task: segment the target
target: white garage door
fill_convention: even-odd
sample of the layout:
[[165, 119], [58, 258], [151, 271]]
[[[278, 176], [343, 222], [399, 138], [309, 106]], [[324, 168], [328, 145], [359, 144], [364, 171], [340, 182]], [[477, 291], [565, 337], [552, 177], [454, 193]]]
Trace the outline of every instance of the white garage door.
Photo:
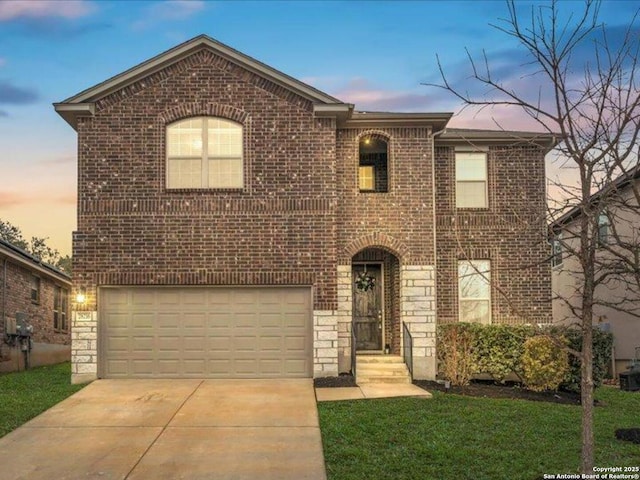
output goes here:
[[104, 378], [237, 378], [312, 377], [312, 332], [310, 288], [297, 287], [103, 287], [99, 291], [99, 311], [100, 339], [99, 362], [100, 376]]

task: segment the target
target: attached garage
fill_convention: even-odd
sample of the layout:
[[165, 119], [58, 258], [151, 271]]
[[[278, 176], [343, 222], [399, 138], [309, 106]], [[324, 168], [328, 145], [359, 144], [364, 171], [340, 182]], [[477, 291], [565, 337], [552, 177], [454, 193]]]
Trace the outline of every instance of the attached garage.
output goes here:
[[100, 335], [99, 348], [99, 376], [103, 378], [272, 378], [312, 376], [312, 296], [310, 287], [100, 287], [98, 295]]

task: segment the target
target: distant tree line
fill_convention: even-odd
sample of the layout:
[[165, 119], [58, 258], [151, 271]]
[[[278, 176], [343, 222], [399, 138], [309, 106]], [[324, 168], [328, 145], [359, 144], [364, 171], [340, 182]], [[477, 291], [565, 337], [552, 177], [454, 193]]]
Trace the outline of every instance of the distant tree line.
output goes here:
[[72, 268], [72, 260], [69, 255], [61, 256], [58, 250], [47, 245], [48, 237], [33, 237], [29, 240], [25, 239], [22, 232], [19, 227], [13, 225], [9, 222], [0, 219], [0, 239], [1, 239], [29, 253], [43, 262], [51, 265], [63, 271], [68, 274], [71, 274]]

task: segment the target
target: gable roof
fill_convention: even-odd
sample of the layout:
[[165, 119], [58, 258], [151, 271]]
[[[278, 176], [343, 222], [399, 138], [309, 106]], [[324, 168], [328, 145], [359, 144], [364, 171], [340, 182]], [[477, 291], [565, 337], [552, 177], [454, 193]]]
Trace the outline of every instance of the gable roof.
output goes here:
[[20, 248], [4, 240], [0, 239], [0, 256], [8, 257], [16, 263], [28, 269], [54, 278], [70, 286], [71, 284], [71, 277], [66, 273], [51, 265], [41, 261], [40, 259]]
[[[634, 181], [640, 178], [640, 165], [637, 165], [628, 172], [622, 174], [610, 183], [606, 184], [599, 190], [589, 197], [589, 204], [597, 204], [600, 199], [603, 195], [622, 190], [629, 186]], [[550, 224], [550, 228], [557, 231], [581, 215], [582, 209], [580, 205], [577, 205], [566, 212], [556, 220]]]
[[204, 34], [195, 37], [125, 71], [58, 103], [54, 103], [54, 109], [75, 129], [78, 116], [92, 115], [95, 111], [94, 102], [102, 98], [185, 58], [200, 50], [209, 50], [231, 62], [236, 64], [277, 84], [315, 103], [339, 106], [350, 106], [341, 101], [309, 85], [279, 71]]
[[92, 116], [95, 112], [95, 102], [109, 95], [165, 68], [201, 50], [208, 50], [221, 57], [278, 85], [291, 91], [312, 102], [315, 116], [336, 118], [338, 128], [362, 128], [428, 126], [437, 132], [439, 143], [449, 142], [453, 144], [466, 141], [501, 143], [518, 141], [537, 144], [550, 149], [558, 143], [560, 136], [545, 133], [480, 130], [446, 129], [447, 124], [452, 116], [452, 112], [409, 113], [391, 112], [362, 112], [354, 111], [354, 105], [342, 101], [267, 65], [204, 34], [201, 34], [127, 70], [58, 103], [54, 103], [55, 110], [75, 129], [79, 117]]

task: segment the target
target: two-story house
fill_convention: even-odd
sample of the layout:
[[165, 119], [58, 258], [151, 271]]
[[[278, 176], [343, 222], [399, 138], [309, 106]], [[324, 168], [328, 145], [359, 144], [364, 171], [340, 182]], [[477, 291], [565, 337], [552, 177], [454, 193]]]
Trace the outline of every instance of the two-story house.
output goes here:
[[583, 207], [578, 205], [564, 213], [550, 225], [553, 249], [552, 266], [553, 320], [557, 323], [575, 325], [581, 322], [583, 282], [584, 278], [580, 255], [581, 220], [586, 217], [591, 220], [593, 227], [589, 240], [595, 243], [595, 256], [592, 264], [598, 284], [595, 289], [595, 304], [593, 308], [593, 323], [613, 333], [614, 343], [612, 374], [619, 373], [627, 369], [640, 350], [640, 290], [636, 273], [637, 263], [636, 257], [640, 248], [638, 192], [640, 185], [640, 168], [636, 167], [629, 172], [618, 177], [591, 196], [590, 201]]
[[548, 322], [551, 318], [550, 269], [546, 242], [544, 156], [556, 140], [549, 134], [447, 129], [451, 113], [402, 113], [364, 112], [214, 40], [203, 34], [55, 105], [56, 110], [78, 133], [78, 228], [74, 235], [74, 288], [86, 301], [74, 303], [73, 380], [127, 377], [220, 377], [231, 378], [332, 376], [351, 369], [352, 354], [401, 354], [410, 343], [414, 378], [434, 378], [436, 371], [435, 331], [439, 322]]

